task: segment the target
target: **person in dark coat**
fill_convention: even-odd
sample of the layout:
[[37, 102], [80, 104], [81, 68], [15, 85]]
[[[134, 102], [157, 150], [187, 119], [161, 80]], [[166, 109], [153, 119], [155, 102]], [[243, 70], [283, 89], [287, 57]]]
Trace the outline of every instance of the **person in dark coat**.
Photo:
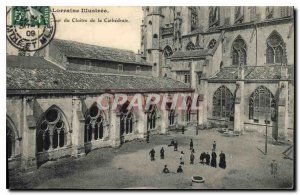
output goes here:
[[180, 164], [177, 170], [177, 173], [183, 173], [183, 170], [181, 165]]
[[151, 132], [147, 131], [146, 142], [149, 143], [150, 133]]
[[191, 152], [190, 157], [190, 164], [194, 164], [194, 161], [195, 157], [193, 153], [194, 152]]
[[180, 164], [183, 165], [184, 165], [184, 153], [185, 152], [181, 151], [180, 158]]
[[167, 169], [167, 165], [165, 165], [163, 171], [163, 173], [169, 173], [170, 172], [168, 168]]
[[203, 164], [204, 164], [205, 154], [203, 151], [200, 156], [200, 163]]
[[174, 151], [178, 151], [178, 145], [177, 141], [174, 141]]
[[210, 156], [208, 152], [205, 154], [205, 164], [208, 165], [210, 164]]
[[182, 130], [182, 134], [184, 134], [185, 128], [183, 125]]
[[193, 150], [193, 140], [191, 138], [190, 145], [190, 150]]
[[152, 149], [149, 153], [150, 157], [151, 157], [151, 161], [155, 161], [155, 151], [152, 147]]
[[160, 151], [160, 158], [163, 159], [164, 159], [164, 148], [162, 147]]
[[223, 152], [222, 150], [220, 154], [219, 157], [220, 155], [219, 167], [225, 169], [226, 167], [226, 157], [224, 153]]
[[216, 168], [217, 166], [217, 164], [216, 160], [217, 156], [215, 152], [214, 153], [214, 149], [211, 154], [211, 166]]

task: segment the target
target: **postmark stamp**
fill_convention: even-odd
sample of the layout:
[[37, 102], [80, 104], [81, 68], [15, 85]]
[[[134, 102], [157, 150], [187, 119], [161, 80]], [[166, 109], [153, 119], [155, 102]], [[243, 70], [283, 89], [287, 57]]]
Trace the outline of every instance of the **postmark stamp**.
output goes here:
[[39, 50], [43, 48], [50, 43], [53, 38], [55, 34], [56, 28], [55, 16], [51, 12], [49, 6], [15, 6], [8, 8], [7, 15], [7, 22], [6, 35], [9, 42], [15, 47], [21, 50], [28, 51], [35, 51]]

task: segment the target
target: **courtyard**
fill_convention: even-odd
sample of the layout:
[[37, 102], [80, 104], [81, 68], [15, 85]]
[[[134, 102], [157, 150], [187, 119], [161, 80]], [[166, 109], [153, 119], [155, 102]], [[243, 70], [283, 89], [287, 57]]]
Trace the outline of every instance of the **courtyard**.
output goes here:
[[[9, 181], [10, 189], [198, 189], [289, 189], [293, 187], [293, 161], [289, 159], [284, 159], [282, 153], [290, 146], [286, 144], [273, 144], [274, 140], [268, 139], [268, 155], [263, 154], [265, 143], [265, 139], [264, 135], [256, 132], [248, 132], [240, 136], [228, 137], [214, 129], [199, 131], [199, 135], [195, 135], [195, 131], [189, 130], [184, 133], [174, 131], [170, 132], [166, 135], [154, 135], [150, 137], [150, 143], [140, 140], [124, 143], [120, 148], [103, 148], [94, 150], [86, 155], [86, 157], [77, 159], [71, 157], [47, 162], [33, 172], [10, 174]], [[211, 152], [213, 140], [217, 143], [216, 151], [218, 164], [221, 150], [226, 154], [226, 161], [227, 165], [226, 169], [216, 168], [205, 165], [199, 164], [199, 157], [201, 152]], [[195, 164], [190, 165], [190, 152], [189, 147], [190, 139], [193, 139], [195, 152]], [[179, 165], [180, 150], [185, 153], [184, 160], [183, 173], [177, 175], [176, 171]], [[205, 183], [202, 184], [192, 185], [191, 176], [198, 175], [205, 178]], [[275, 178], [271, 173], [271, 166], [272, 160], [276, 160], [277, 164], [277, 174]], [[173, 151], [173, 147], [167, 147], [172, 138], [179, 143], [177, 152]], [[156, 161], [150, 161], [149, 151], [154, 148], [156, 152]], [[159, 152], [162, 146], [165, 150], [165, 159], [161, 160]], [[169, 166], [170, 174], [161, 173], [165, 164]]]

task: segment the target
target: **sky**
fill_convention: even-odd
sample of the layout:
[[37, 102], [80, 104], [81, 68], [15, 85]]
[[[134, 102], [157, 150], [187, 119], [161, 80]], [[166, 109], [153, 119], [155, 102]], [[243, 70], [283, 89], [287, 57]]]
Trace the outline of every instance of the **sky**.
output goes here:
[[[90, 7], [86, 6], [82, 7], [63, 7], [51, 7], [51, 10], [64, 9], [79, 9], [81, 12], [81, 8], [88, 9], [105, 9], [109, 11], [109, 13], [67, 13], [53, 12], [57, 21], [56, 31], [55, 38], [68, 40], [72, 40], [80, 42], [98, 45], [123, 49], [131, 50], [137, 53], [140, 48], [140, 26], [142, 22], [143, 16], [142, 7], [117, 7], [119, 6], [111, 7]], [[124, 23], [116, 23], [98, 22], [97, 23], [98, 18], [103, 21], [105, 18], [109, 19], [113, 18], [114, 19], [126, 19], [130, 22]], [[7, 44], [8, 53], [14, 53], [14, 48], [11, 48], [10, 42]], [[88, 22], [72, 22], [72, 20], [87, 20]], [[97, 22], [90, 22], [93, 17]], [[65, 22], [65, 19], [69, 19], [71, 22]]]

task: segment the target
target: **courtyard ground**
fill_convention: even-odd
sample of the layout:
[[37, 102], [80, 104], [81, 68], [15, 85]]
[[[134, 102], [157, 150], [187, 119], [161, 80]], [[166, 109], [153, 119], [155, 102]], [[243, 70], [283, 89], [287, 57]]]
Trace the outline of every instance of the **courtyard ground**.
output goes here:
[[[290, 189], [293, 185], [293, 161], [289, 159], [284, 159], [282, 153], [290, 146], [286, 145], [274, 145], [269, 139], [268, 151], [268, 155], [264, 155], [260, 150], [264, 151], [264, 147], [265, 139], [263, 135], [254, 132], [235, 137], [227, 137], [215, 130], [209, 130], [199, 131], [199, 135], [195, 135], [195, 131], [186, 131], [184, 135], [179, 132], [172, 132], [167, 135], [155, 135], [150, 137], [150, 144], [143, 141], [135, 141], [126, 143], [118, 148], [104, 148], [92, 151], [86, 157], [78, 159], [72, 158], [66, 158], [55, 161], [47, 162], [35, 171], [16, 175], [11, 174], [9, 181], [11, 189], [128, 189], [135, 188], [142, 189], [146, 188], [155, 189], [193, 189], [197, 188], [206, 189]], [[218, 157], [217, 162], [218, 164], [220, 151], [223, 150], [226, 155], [227, 168], [225, 170], [220, 168], [215, 168], [205, 165], [199, 164], [199, 157], [201, 152], [211, 152], [213, 140], [215, 140], [217, 144], [216, 152]], [[189, 143], [191, 138], [193, 139], [195, 151], [195, 165], [189, 165], [189, 154], [190, 156]], [[184, 156], [185, 164], [183, 168], [184, 173], [180, 174], [175, 173], [179, 164], [180, 151], [184, 151]], [[192, 186], [191, 177], [195, 175], [199, 175], [205, 178], [205, 183]], [[174, 152], [172, 147], [167, 146], [172, 138], [179, 142], [178, 152]], [[272, 160], [276, 160], [278, 167], [276, 178], [271, 174], [271, 165]], [[156, 161], [150, 161], [149, 150], [154, 147], [156, 154]], [[165, 159], [161, 160], [158, 154], [162, 146], [165, 150]], [[171, 173], [167, 174], [163, 174], [162, 169], [166, 163]]]

